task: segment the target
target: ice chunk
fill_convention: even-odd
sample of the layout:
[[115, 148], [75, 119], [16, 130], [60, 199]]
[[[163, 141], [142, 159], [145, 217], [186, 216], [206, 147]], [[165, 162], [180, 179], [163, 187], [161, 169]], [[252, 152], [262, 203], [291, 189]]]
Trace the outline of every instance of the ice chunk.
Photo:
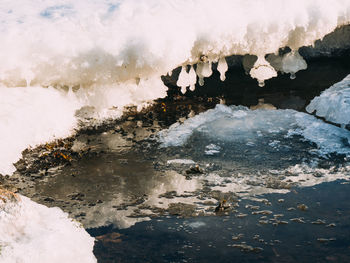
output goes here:
[[350, 75], [349, 75], [340, 82], [335, 84], [328, 89], [322, 92], [320, 96], [315, 97], [305, 109], [310, 113], [315, 111], [317, 116], [323, 117], [327, 120], [331, 122], [340, 124], [345, 125], [350, 124]]
[[173, 160], [169, 160], [168, 159], [167, 164], [194, 164], [196, 163], [192, 160], [188, 159], [171, 159]]
[[[294, 135], [300, 135], [306, 140], [317, 144], [317, 150], [320, 155], [327, 157], [328, 154], [333, 153], [343, 154], [350, 157], [350, 134], [348, 131], [329, 124], [325, 123], [311, 115], [291, 110], [267, 110], [259, 109], [253, 111], [241, 106], [233, 106], [217, 105], [215, 109], [209, 110], [194, 117], [188, 119], [182, 124], [177, 124], [170, 126], [169, 130], [164, 130], [159, 133], [159, 139], [163, 147], [184, 145], [193, 134], [200, 134], [212, 142], [245, 142], [254, 147], [254, 142], [263, 136], [270, 135], [278, 135], [288, 137]], [[215, 146], [210, 145], [208, 150]]]
[[220, 153], [221, 147], [217, 145], [213, 144], [210, 144], [206, 146], [205, 149], [205, 154], [208, 155], [214, 155]]

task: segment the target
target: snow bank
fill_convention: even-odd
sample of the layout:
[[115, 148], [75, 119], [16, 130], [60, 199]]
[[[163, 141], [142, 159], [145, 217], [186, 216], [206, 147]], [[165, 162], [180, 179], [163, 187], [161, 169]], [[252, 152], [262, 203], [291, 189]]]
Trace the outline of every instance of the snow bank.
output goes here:
[[[9, 86], [40, 85], [89, 85], [93, 83], [105, 83], [120, 82], [137, 78], [146, 79], [152, 76], [160, 76], [181, 65], [192, 64], [202, 61], [205, 65], [226, 56], [234, 54], [246, 54], [257, 55], [262, 63], [254, 67], [267, 65], [263, 58], [265, 54], [277, 52], [280, 47], [289, 46], [293, 51], [304, 45], [310, 45], [332, 31], [337, 27], [350, 22], [350, 2], [346, 0], [335, 0], [331, 2], [324, 0], [305, 1], [301, 0], [290, 1], [268, 0], [262, 2], [257, 0], [220, 0], [215, 2], [203, 0], [189, 1], [185, 0], [171, 1], [149, 0], [105, 0], [101, 1], [85, 0], [63, 0], [58, 2], [54, 0], [21, 0], [17, 1], [3, 0], [0, 4], [0, 33], [1, 37], [0, 48], [0, 81]], [[270, 71], [267, 76], [258, 76], [260, 82], [272, 75]]]
[[322, 92], [320, 96], [315, 97], [305, 109], [310, 113], [315, 112], [317, 116], [323, 117], [330, 122], [337, 123], [342, 125], [346, 125], [350, 124], [350, 75], [349, 75], [340, 82], [335, 84], [328, 89]]
[[38, 204], [23, 196], [19, 196], [19, 201], [2, 201], [0, 198], [0, 261], [6, 263], [26, 263], [67, 262], [67, 263], [80, 262], [88, 263], [97, 262], [92, 252], [94, 243], [94, 239], [76, 222], [68, 218], [68, 216], [58, 208], [49, 208]]
[[[225, 81], [225, 74], [228, 68], [225, 57], [236, 54], [248, 54], [259, 57], [245, 70], [263, 86], [266, 79], [277, 76], [277, 71], [289, 72], [293, 78], [298, 70], [308, 67], [297, 51], [299, 47], [312, 44], [338, 27], [350, 23], [350, 0], [338, 0], [283, 1], [275, 0], [219, 0], [214, 3], [209, 0], [183, 0], [171, 1], [149, 0], [60, 0], [1, 0], [0, 6], [0, 174], [11, 174], [14, 170], [12, 163], [17, 161], [22, 150], [27, 147], [69, 134], [76, 128], [75, 112], [91, 120], [120, 116], [124, 106], [131, 104], [141, 106], [152, 100], [166, 95], [166, 88], [159, 77], [182, 65], [178, 83], [184, 93], [188, 86], [193, 90], [197, 81], [202, 85], [212, 73], [212, 64], [216, 62], [221, 79]], [[265, 54], [276, 53], [280, 47], [289, 46], [293, 51], [281, 57], [276, 54], [273, 60], [265, 59]], [[65, 93], [60, 88], [71, 91]]]

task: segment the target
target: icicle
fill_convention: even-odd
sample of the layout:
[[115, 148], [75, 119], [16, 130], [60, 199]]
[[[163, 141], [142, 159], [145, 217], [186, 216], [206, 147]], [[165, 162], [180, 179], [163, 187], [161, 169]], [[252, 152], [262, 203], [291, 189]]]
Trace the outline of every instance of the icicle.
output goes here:
[[305, 60], [303, 58], [298, 52], [299, 51], [291, 51], [291, 52], [284, 55], [282, 59], [282, 71], [286, 73], [290, 73], [291, 74], [290, 77], [291, 79], [295, 79], [295, 73], [299, 71], [299, 70], [303, 70], [307, 69], [307, 64]]
[[221, 81], [224, 81], [226, 78], [225, 73], [227, 72], [228, 68], [227, 62], [226, 61], [224, 57], [219, 59], [217, 69], [220, 73], [220, 77]]
[[212, 74], [212, 63], [210, 62], [208, 62], [203, 65], [202, 74], [203, 77], [210, 77]]
[[182, 68], [178, 78], [177, 85], [179, 87], [181, 87], [181, 92], [184, 94], [186, 91], [186, 87], [190, 86], [190, 82], [189, 75], [186, 71], [186, 66], [182, 66]]
[[34, 78], [35, 75], [34, 74], [31, 70], [26, 70], [23, 75], [26, 82], [27, 87], [31, 86], [31, 83]]
[[273, 77], [277, 77], [277, 73], [273, 67], [265, 60], [264, 56], [259, 56], [253, 67], [250, 71], [250, 76], [258, 80], [259, 86], [262, 87], [265, 85], [264, 81]]
[[211, 62], [201, 63], [201, 62], [197, 64], [197, 68], [196, 71], [197, 75], [199, 78], [199, 85], [202, 86], [204, 85], [204, 77], [210, 77], [212, 73], [212, 64]]
[[189, 76], [190, 90], [193, 91], [195, 90], [195, 85], [197, 80], [197, 76], [194, 70], [193, 66], [192, 65], [188, 74]]

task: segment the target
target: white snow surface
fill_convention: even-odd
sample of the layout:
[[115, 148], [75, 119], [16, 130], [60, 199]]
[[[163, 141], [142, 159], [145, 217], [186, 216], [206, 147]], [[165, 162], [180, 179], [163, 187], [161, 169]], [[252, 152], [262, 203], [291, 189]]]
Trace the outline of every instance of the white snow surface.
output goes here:
[[306, 110], [311, 113], [315, 112], [317, 116], [323, 117], [327, 120], [331, 122], [336, 123], [343, 125], [350, 124], [350, 75], [349, 75], [341, 81], [335, 84], [328, 89], [322, 92], [321, 95], [314, 98], [307, 107]]
[[92, 263], [97, 262], [93, 252], [94, 241], [79, 223], [67, 217], [69, 216], [58, 208], [49, 208], [42, 205], [38, 204], [23, 196], [19, 196], [19, 201], [10, 201], [4, 202], [0, 200], [0, 261], [6, 263], [45, 263], [49, 262], [54, 263], [62, 263], [60, 262], [73, 263], [77, 262]]
[[148, 78], [153, 75], [165, 74], [180, 65], [196, 63], [201, 55], [206, 55], [210, 61], [217, 61], [221, 57], [236, 54], [252, 54], [260, 56], [277, 51], [279, 47], [289, 46], [293, 51], [304, 45], [310, 45], [339, 26], [350, 22], [350, 0], [297, 0], [291, 1], [269, 0], [219, 0], [214, 3], [210, 0], [180, 0], [174, 1], [152, 0], [23, 0], [2, 0], [0, 4], [0, 33], [1, 37], [0, 48], [0, 82], [10, 86], [63, 84], [68, 85], [88, 85], [92, 83], [108, 83], [137, 78]]
[[131, 104], [141, 107], [152, 100], [166, 95], [166, 88], [159, 77], [179, 66], [198, 64], [195, 71], [193, 66], [183, 70], [179, 83], [185, 93], [187, 85], [193, 90], [198, 77], [200, 85], [212, 73], [211, 64], [218, 62], [218, 69], [224, 81], [227, 64], [224, 58], [230, 55], [255, 55], [259, 57], [250, 72], [262, 87], [264, 80], [277, 75], [277, 70], [293, 73], [306, 67], [302, 58], [294, 55], [277, 59], [283, 65], [275, 68], [264, 59], [265, 54], [277, 52], [280, 47], [289, 46], [295, 55], [299, 47], [312, 44], [337, 28], [350, 22], [350, 0], [299, 0], [291, 1], [269, 0], [219, 0], [214, 3], [210, 0], [178, 0], [174, 1], [150, 0], [1, 0], [0, 8], [0, 174], [12, 174], [14, 170], [13, 163], [19, 159], [22, 149], [71, 134], [77, 126], [75, 115], [77, 109], [85, 117], [98, 120], [119, 117], [124, 106]]

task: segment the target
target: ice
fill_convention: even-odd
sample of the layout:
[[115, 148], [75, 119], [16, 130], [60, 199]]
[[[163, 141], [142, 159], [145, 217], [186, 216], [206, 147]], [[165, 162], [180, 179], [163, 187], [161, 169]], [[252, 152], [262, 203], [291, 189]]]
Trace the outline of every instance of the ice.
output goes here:
[[[168, 129], [160, 132], [159, 137], [162, 147], [177, 146], [185, 145], [191, 136], [200, 134], [205, 137], [207, 141], [228, 142], [244, 142], [248, 145], [255, 146], [254, 142], [266, 136], [273, 136], [278, 135], [282, 138], [287, 138], [294, 135], [299, 135], [305, 140], [316, 144], [318, 153], [324, 157], [331, 153], [343, 154], [350, 157], [350, 133], [346, 130], [342, 129], [330, 124], [325, 123], [311, 115], [291, 110], [268, 110], [264, 109], [252, 110], [242, 106], [227, 106], [218, 104], [215, 109], [210, 110], [188, 119], [181, 125], [177, 123], [173, 125]], [[280, 143], [279, 140], [275, 139], [269, 144], [273, 147]], [[210, 145], [208, 151], [215, 146]]]
[[94, 85], [85, 89], [82, 88], [74, 92], [70, 89], [67, 90], [50, 87], [46, 88], [40, 87], [5, 87], [0, 85], [0, 174], [4, 175], [7, 174], [11, 175], [15, 169], [13, 165], [21, 156], [21, 152], [25, 149], [30, 146], [34, 147], [45, 142], [69, 136], [74, 133], [74, 129], [78, 128], [78, 119], [88, 118], [91, 125], [102, 123], [103, 119], [120, 117], [123, 112], [123, 107], [132, 104], [140, 106], [160, 96], [166, 96], [166, 88], [159, 78], [156, 79], [140, 80], [138, 85], [134, 82], [128, 82], [106, 86], [100, 85]]
[[191, 65], [197, 63], [202, 55], [207, 56], [209, 61], [216, 61], [220, 58], [235, 54], [248, 54], [262, 56], [277, 52], [280, 47], [289, 46], [293, 51], [304, 45], [310, 45], [339, 26], [350, 23], [350, 4], [348, 0], [335, 0], [331, 2], [322, 0], [314, 0], [308, 1], [298, 0], [291, 2], [272, 0], [264, 1], [222, 0], [217, 3], [207, 0], [181, 0], [174, 2], [155, 0], [121, 0], [117, 1], [65, 0], [58, 3], [54, 0], [33, 1], [21, 0], [17, 1], [3, 0], [0, 5], [0, 27], [1, 37], [0, 47], [2, 51], [0, 55], [0, 81], [8, 86], [43, 85], [89, 85], [93, 83], [105, 83], [121, 82], [137, 78], [145, 79], [154, 76], [160, 76], [181, 65]]
[[218, 62], [217, 70], [220, 72], [220, 77], [221, 81], [225, 81], [226, 77], [225, 75], [228, 69], [228, 66], [225, 58], [220, 58]]
[[64, 92], [51, 88], [44, 89], [40, 87], [0, 88], [0, 168], [0, 174], [11, 174], [15, 169], [12, 163], [16, 162], [20, 157], [22, 151], [29, 146], [34, 146], [38, 144], [70, 135], [77, 124], [77, 120], [74, 116], [75, 110], [79, 108], [80, 102], [73, 96]]
[[196, 72], [199, 79], [199, 85], [203, 86], [204, 84], [204, 78], [206, 77], [210, 77], [212, 73], [212, 63], [210, 62], [201, 62], [197, 64], [197, 67]]
[[192, 65], [189, 72], [189, 78], [190, 90], [193, 91], [195, 90], [195, 85], [197, 81], [197, 76], [195, 71]]
[[42, 205], [38, 204], [23, 196], [19, 196], [19, 201], [0, 201], [0, 246], [1, 250], [0, 257], [0, 261], [6, 263], [13, 263], [17, 262], [30, 263], [34, 262], [41, 263], [51, 262], [55, 263], [68, 262], [97, 262], [93, 252], [94, 241], [79, 223], [69, 218], [68, 215], [58, 208], [48, 208]]
[[189, 79], [189, 75], [186, 71], [186, 67], [184, 66], [183, 65], [177, 81], [177, 86], [181, 87], [181, 92], [184, 94], [186, 91], [186, 86], [187, 88], [190, 84]]
[[186, 159], [171, 159], [173, 160], [169, 160], [168, 159], [167, 164], [188, 164], [186, 165], [190, 164], [194, 164], [196, 163], [192, 160]]
[[213, 144], [210, 144], [206, 146], [205, 149], [205, 154], [208, 155], [212, 155], [220, 153], [221, 147], [217, 145]]
[[266, 80], [277, 76], [277, 73], [275, 69], [266, 61], [264, 57], [260, 56], [259, 56], [253, 67], [250, 71], [250, 73], [251, 77], [257, 79], [259, 84], [259, 86], [263, 87], [264, 85], [264, 81]]
[[191, 92], [192, 91], [195, 89], [195, 85], [197, 80], [196, 72], [194, 70], [193, 66], [191, 66], [189, 72], [187, 72], [186, 67], [187, 66], [182, 66], [182, 68], [178, 78], [177, 85], [177, 86], [181, 87], [181, 90], [183, 94], [186, 92], [186, 87], [190, 87]]
[[[212, 63], [218, 61], [217, 68], [223, 81], [227, 67], [225, 57], [232, 55], [242, 55], [253, 58], [252, 64], [243, 63], [246, 69], [262, 86], [265, 80], [277, 75], [273, 62], [264, 60], [265, 55], [278, 52], [279, 48], [288, 46], [295, 52], [285, 56], [285, 69], [293, 75], [297, 69], [305, 67], [302, 58], [296, 55], [299, 47], [312, 44], [337, 28], [350, 22], [350, 2], [346, 0], [325, 1], [321, 0], [297, 0], [292, 2], [273, 0], [264, 1], [222, 0], [217, 3], [208, 0], [178, 1], [142, 0], [138, 1], [128, 0], [63, 0], [59, 3], [54, 0], [20, 0], [16, 1], [4, 0], [0, 2], [0, 101], [0, 136], [0, 156], [0, 174], [11, 174], [14, 170], [12, 163], [18, 160], [20, 154], [26, 147], [71, 134], [76, 127], [75, 115], [98, 121], [108, 118], [118, 118], [126, 105], [135, 105], [140, 109], [154, 99], [165, 96], [167, 88], [162, 83], [161, 76], [180, 66], [191, 66], [189, 73], [183, 69], [179, 81], [183, 93], [189, 85], [190, 90], [194, 90], [197, 78], [200, 85], [204, 85], [204, 79], [212, 74]], [[61, 89], [70, 89], [69, 96], [61, 95]]]
[[322, 117], [331, 122], [336, 123], [343, 125], [350, 124], [350, 75], [349, 75], [340, 82], [335, 84], [328, 89], [322, 92], [320, 96], [315, 97], [311, 102], [306, 108], [309, 113], [313, 113], [315, 111], [316, 115]]
[[290, 73], [291, 74], [291, 78], [295, 78], [295, 73], [299, 71], [299, 70], [303, 70], [307, 69], [307, 65], [305, 61], [297, 51], [292, 51], [292, 52], [285, 54], [282, 59], [282, 71], [286, 73]]

